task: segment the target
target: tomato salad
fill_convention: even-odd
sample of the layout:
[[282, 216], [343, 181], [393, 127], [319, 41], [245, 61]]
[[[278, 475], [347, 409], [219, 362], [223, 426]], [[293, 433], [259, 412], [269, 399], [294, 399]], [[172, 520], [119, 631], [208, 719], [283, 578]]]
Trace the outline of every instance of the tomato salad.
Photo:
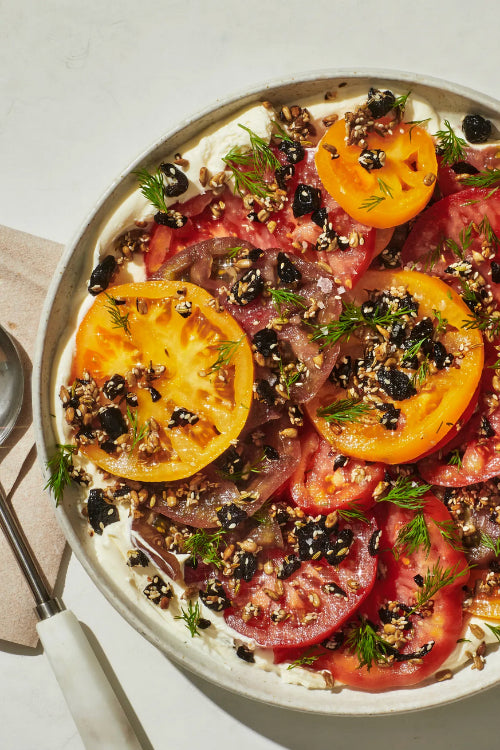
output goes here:
[[[319, 672], [326, 680], [374, 691], [452, 676], [442, 669], [473, 614], [500, 622], [500, 359], [500, 165], [489, 122], [478, 113], [465, 113], [460, 134], [446, 122], [436, 134], [404, 115], [412, 97], [372, 88], [353, 110], [314, 118], [305, 107], [263, 105], [268, 131], [259, 135], [243, 122], [236, 123], [243, 140], [223, 153], [218, 173], [201, 166], [194, 195], [188, 160], [181, 154], [151, 170], [137, 171], [141, 191], [152, 208], [150, 218], [123, 228], [94, 268], [87, 287], [92, 301], [79, 323], [69, 377], [59, 385], [66, 436], [52, 462], [51, 486], [59, 500], [67, 480], [88, 487], [83, 508], [91, 533], [100, 538], [127, 511], [130, 528], [128, 566], [151, 571], [143, 595], [160, 609], [176, 608], [194, 638], [223, 620], [235, 637], [236, 656], [252, 664], [257, 653], [267, 653], [275, 663]], [[469, 659], [482, 669], [486, 645], [483, 639]], [[140, 267], [141, 280], [125, 283], [124, 269]], [[500, 639], [500, 630], [493, 624], [488, 630]]]

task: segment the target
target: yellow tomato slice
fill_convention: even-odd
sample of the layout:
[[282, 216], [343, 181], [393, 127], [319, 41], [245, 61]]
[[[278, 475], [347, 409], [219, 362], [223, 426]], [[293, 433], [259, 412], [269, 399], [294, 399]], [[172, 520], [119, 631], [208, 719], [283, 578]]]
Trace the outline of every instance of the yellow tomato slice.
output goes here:
[[[220, 455], [238, 435], [246, 421], [252, 400], [253, 358], [246, 335], [228, 312], [218, 310], [214, 300], [208, 292], [191, 283], [172, 281], [151, 281], [117, 286], [99, 295], [79, 326], [72, 369], [73, 379], [88, 371], [100, 387], [115, 374], [128, 378], [127, 392], [137, 396], [138, 408], [128, 409], [124, 398], [115, 401], [130, 424], [128, 438], [121, 452], [106, 453], [96, 442], [81, 446], [81, 452], [100, 467], [115, 475], [141, 481], [167, 481], [191, 476]], [[175, 408], [185, 409], [195, 416], [192, 424], [169, 425]], [[158, 444], [150, 455], [140, 447], [151, 433], [152, 418], [158, 425]], [[139, 373], [149, 368], [163, 369], [149, 380]], [[104, 407], [112, 404], [100, 395]], [[159, 395], [154, 397], [148, 386], [152, 386]], [[135, 369], [139, 378], [130, 375]]]
[[[325, 134], [318, 147], [315, 162], [319, 176], [325, 188], [347, 213], [361, 223], [378, 228], [388, 228], [402, 224], [417, 215], [426, 205], [432, 196], [437, 172], [437, 162], [434, 142], [427, 132], [417, 126], [402, 123], [395, 127], [393, 134], [383, 137], [375, 132], [369, 134], [366, 139], [368, 150], [380, 149], [385, 152], [385, 164], [379, 169], [366, 170], [358, 161], [362, 151], [358, 145], [346, 145], [346, 122], [342, 119], [334, 123]], [[332, 158], [332, 145], [336, 150], [336, 158]]]
[[396, 464], [412, 461], [430, 451], [446, 437], [463, 415], [480, 381], [484, 358], [482, 335], [477, 329], [467, 330], [461, 326], [471, 313], [456, 292], [438, 278], [411, 271], [370, 271], [363, 276], [364, 290], [385, 290], [394, 287], [405, 287], [419, 304], [419, 317], [434, 318], [437, 310], [448, 322], [448, 329], [441, 340], [447, 351], [461, 357], [460, 361], [429, 376], [416, 395], [401, 401], [384, 398], [401, 411], [396, 430], [388, 430], [377, 420], [372, 420], [369, 416], [361, 421], [345, 423], [341, 426], [329, 423], [317, 415], [317, 409], [347, 397], [346, 391], [330, 383], [325, 384], [317, 396], [306, 407], [309, 415], [319, 432], [342, 454], [365, 460]]

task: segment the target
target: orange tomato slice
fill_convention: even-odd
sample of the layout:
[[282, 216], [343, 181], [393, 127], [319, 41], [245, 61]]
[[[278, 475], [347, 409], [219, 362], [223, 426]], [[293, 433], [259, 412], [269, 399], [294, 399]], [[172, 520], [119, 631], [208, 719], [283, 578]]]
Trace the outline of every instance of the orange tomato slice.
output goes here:
[[[345, 144], [346, 125], [345, 120], [341, 119], [334, 123], [325, 134], [318, 147], [315, 162], [319, 176], [325, 188], [347, 213], [361, 223], [378, 228], [389, 228], [404, 223], [418, 214], [427, 204], [433, 193], [437, 171], [437, 162], [434, 143], [430, 135], [419, 126], [402, 123], [395, 128], [393, 134], [384, 137], [374, 132], [369, 134], [366, 139], [368, 150], [381, 149], [385, 154], [385, 163], [381, 168], [369, 170], [360, 165], [358, 160], [363, 150], [358, 146]], [[338, 156], [334, 158], [328, 148], [334, 146]]]
[[[194, 284], [174, 281], [151, 281], [117, 286], [99, 295], [79, 326], [71, 377], [78, 378], [87, 370], [100, 387], [115, 374], [125, 377], [135, 368], [164, 368], [162, 372], [155, 373], [150, 383], [140, 378], [126, 387], [128, 392], [137, 396], [138, 408], [128, 408], [124, 398], [114, 400], [129, 424], [129, 438], [121, 452], [108, 453], [95, 442], [81, 446], [81, 452], [101, 468], [115, 475], [140, 481], [167, 481], [191, 476], [220, 455], [238, 435], [246, 421], [252, 400], [253, 360], [249, 342], [238, 324], [226, 311], [218, 311], [210, 294]], [[159, 443], [151, 456], [140, 450], [139, 434], [148, 439], [152, 418], [157, 423]], [[187, 410], [196, 417], [191, 424], [169, 425], [175, 407]], [[117, 324], [116, 313], [128, 322], [126, 326]], [[161, 396], [154, 398], [149, 385]], [[101, 395], [104, 407], [111, 403]]]
[[480, 381], [484, 359], [482, 335], [477, 329], [467, 330], [461, 326], [471, 313], [459, 296], [440, 279], [412, 271], [369, 271], [363, 278], [364, 290], [385, 290], [394, 287], [405, 287], [419, 304], [419, 317], [435, 318], [434, 311], [439, 311], [449, 324], [442, 341], [448, 352], [463, 355], [458, 366], [447, 367], [429, 376], [416, 395], [401, 401], [385, 399], [401, 410], [397, 430], [388, 430], [377, 421], [345, 422], [340, 428], [317, 416], [317, 409], [347, 397], [346, 391], [328, 382], [306, 408], [318, 431], [341, 453], [355, 458], [392, 464], [409, 462], [428, 452], [440, 442], [462, 417]]

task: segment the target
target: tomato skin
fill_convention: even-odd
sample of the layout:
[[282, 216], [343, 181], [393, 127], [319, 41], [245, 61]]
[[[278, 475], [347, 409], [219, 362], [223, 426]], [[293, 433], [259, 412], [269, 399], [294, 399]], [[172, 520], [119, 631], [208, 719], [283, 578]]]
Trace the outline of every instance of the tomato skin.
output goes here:
[[381, 463], [370, 464], [350, 458], [344, 467], [334, 469], [335, 458], [341, 455], [333, 450], [329, 442], [320, 437], [315, 431], [311, 430], [301, 441], [302, 449], [301, 461], [290, 481], [290, 493], [295, 503], [303, 510], [311, 514], [327, 514], [338, 508], [343, 508], [355, 503], [369, 509], [373, 504], [373, 492], [378, 483], [384, 479], [384, 467]]
[[[385, 154], [385, 165], [378, 169], [368, 170], [359, 164], [358, 159], [362, 152], [359, 146], [345, 144], [346, 123], [344, 119], [339, 119], [328, 130], [319, 145], [316, 156], [316, 166], [321, 180], [332, 197], [355, 219], [375, 228], [388, 228], [404, 223], [418, 214], [428, 203], [433, 193], [434, 184], [426, 185], [424, 179], [430, 174], [437, 176], [437, 162], [433, 140], [427, 132], [417, 126], [410, 126], [403, 123], [394, 128], [394, 134], [383, 137], [375, 132], [369, 133], [366, 139], [368, 150], [382, 150]], [[333, 159], [328, 148], [334, 146], [338, 156]]]
[[[498, 169], [500, 164], [500, 160], [497, 146], [488, 146], [484, 148], [480, 148], [466, 147], [464, 157], [461, 161], [466, 163], [480, 172], [489, 169]], [[442, 157], [438, 155], [438, 184], [443, 196], [469, 189], [469, 187], [459, 178], [461, 174], [460, 170], [444, 163]], [[466, 178], [471, 175], [465, 173]]]
[[[355, 535], [349, 554], [340, 565], [333, 567], [323, 559], [304, 561], [299, 569], [286, 579], [278, 582], [275, 572], [268, 574], [263, 570], [258, 571], [249, 583], [242, 581], [237, 594], [232, 594], [232, 607], [224, 612], [225, 621], [236, 631], [255, 640], [260, 646], [292, 648], [318, 643], [350, 617], [370, 591], [375, 580], [376, 560], [368, 551], [369, 541], [376, 528], [372, 520], [369, 524], [357, 522], [348, 525]], [[346, 598], [323, 592], [320, 586], [333, 581], [346, 592]], [[270, 550], [261, 559], [262, 563], [269, 559], [275, 567], [285, 556], [284, 550]], [[246, 622], [242, 617], [243, 608], [250, 602], [260, 607], [259, 613]], [[271, 620], [271, 611], [282, 607], [289, 615], [285, 620], [276, 623]], [[264, 591], [276, 592], [280, 582], [283, 586], [283, 595], [277, 597], [275, 602]], [[359, 585], [356, 592], [349, 588], [347, 581], [354, 577]], [[320, 605], [316, 607], [307, 596], [315, 594], [319, 597]], [[302, 623], [302, 619], [308, 613], [316, 616], [307, 624]]]
[[378, 580], [369, 596], [357, 611], [377, 626], [380, 622], [379, 610], [392, 600], [411, 607], [418, 589], [414, 576], [419, 574], [423, 576], [437, 564], [443, 570], [449, 569], [455, 572], [466, 571], [449, 585], [441, 589], [433, 598], [433, 603], [424, 617], [410, 614], [412, 627], [409, 631], [409, 640], [400, 651], [409, 655], [434, 640], [433, 648], [419, 660], [395, 661], [391, 664], [379, 666], [374, 662], [369, 671], [366, 666], [359, 668], [358, 658], [345, 647], [322, 655], [314, 664], [314, 670], [328, 670], [339, 681], [362, 690], [377, 691], [413, 685], [421, 682], [434, 673], [453, 651], [462, 632], [463, 624], [462, 606], [463, 596], [462, 587], [467, 584], [469, 576], [464, 555], [450, 546], [442, 537], [436, 522], [443, 523], [451, 522], [451, 517], [444, 505], [431, 494], [425, 497], [424, 515], [432, 544], [428, 557], [422, 549], [395, 559], [392, 553], [392, 548], [400, 528], [414, 517], [414, 513], [391, 506], [381, 509], [379, 518], [382, 535], [380, 543], [379, 570], [386, 571], [384, 578]]
[[346, 398], [346, 390], [327, 381], [316, 398], [306, 405], [307, 413], [318, 431], [341, 453], [365, 460], [396, 464], [415, 460], [436, 446], [443, 439], [465, 411], [478, 385], [484, 360], [482, 336], [478, 330], [464, 330], [462, 324], [469, 314], [469, 310], [454, 291], [437, 278], [411, 271], [370, 271], [364, 275], [363, 289], [388, 289], [392, 286], [404, 286], [419, 303], [419, 315], [434, 317], [433, 310], [439, 310], [450, 324], [450, 331], [444, 334], [443, 341], [447, 351], [458, 351], [462, 343], [470, 348], [462, 360], [460, 368], [448, 367], [433, 374], [429, 385], [410, 398], [392, 403], [401, 410], [400, 425], [395, 431], [387, 430], [378, 422], [367, 424], [360, 422], [345, 423], [339, 433], [317, 414], [317, 410], [337, 400]]

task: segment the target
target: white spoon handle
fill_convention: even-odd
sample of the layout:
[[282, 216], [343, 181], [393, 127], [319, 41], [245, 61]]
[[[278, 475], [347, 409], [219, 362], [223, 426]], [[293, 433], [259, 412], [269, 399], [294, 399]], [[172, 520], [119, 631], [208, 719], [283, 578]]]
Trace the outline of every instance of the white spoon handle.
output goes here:
[[46, 654], [61, 688], [83, 742], [86, 750], [141, 750], [141, 746], [132, 727], [75, 615], [71, 611], [65, 610], [37, 623], [37, 629]]

